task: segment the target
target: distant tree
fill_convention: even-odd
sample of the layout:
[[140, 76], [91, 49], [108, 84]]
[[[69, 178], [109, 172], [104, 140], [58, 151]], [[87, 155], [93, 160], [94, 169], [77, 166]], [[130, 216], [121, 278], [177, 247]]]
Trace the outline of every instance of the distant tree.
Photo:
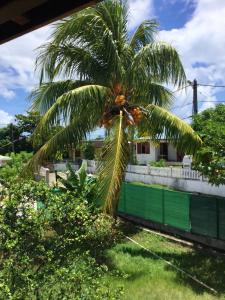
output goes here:
[[204, 175], [208, 177], [210, 182], [216, 185], [225, 184], [225, 105], [220, 104], [213, 108], [207, 109], [201, 113], [194, 117], [194, 120], [192, 126], [194, 130], [198, 132], [204, 143], [201, 149], [198, 150], [194, 166], [198, 170]]
[[95, 149], [94, 145], [90, 142], [86, 142], [82, 144], [81, 149], [82, 152], [85, 159], [92, 160], [94, 159], [95, 155]]
[[5, 154], [13, 151], [12, 143], [13, 141], [14, 146], [14, 150], [17, 154], [18, 153], [22, 151], [32, 152], [34, 150], [32, 144], [31, 138], [30, 138], [40, 119], [40, 114], [37, 112], [27, 112], [27, 114], [19, 114], [15, 116], [15, 122], [14, 124], [10, 124], [5, 127], [0, 129], [0, 154]]

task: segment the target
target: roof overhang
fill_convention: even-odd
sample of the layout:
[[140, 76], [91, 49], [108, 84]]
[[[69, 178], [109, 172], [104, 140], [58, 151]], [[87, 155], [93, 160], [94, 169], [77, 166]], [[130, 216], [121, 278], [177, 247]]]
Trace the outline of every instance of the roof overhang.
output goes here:
[[60, 1], [54, 0], [0, 0], [0, 44], [4, 43], [12, 39], [17, 37], [48, 24], [52, 22], [67, 16], [74, 12], [82, 9], [88, 6], [94, 5], [100, 1], [96, 0], [63, 0], [65, 1], [59, 0]]

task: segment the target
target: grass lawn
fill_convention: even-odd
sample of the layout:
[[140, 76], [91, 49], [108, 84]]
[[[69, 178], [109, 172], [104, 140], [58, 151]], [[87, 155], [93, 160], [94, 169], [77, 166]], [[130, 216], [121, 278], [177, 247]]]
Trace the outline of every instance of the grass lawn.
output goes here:
[[112, 287], [124, 285], [124, 294], [122, 299], [131, 300], [144, 299], [170, 300], [185, 299], [189, 300], [196, 299], [225, 299], [225, 257], [208, 254], [203, 251], [195, 250], [189, 247], [184, 246], [157, 235], [142, 231], [136, 232], [127, 234], [133, 239], [149, 249], [153, 251], [182, 269], [196, 277], [219, 292], [219, 296], [215, 296], [189, 278], [183, 275], [161, 260], [154, 257], [150, 253], [129, 241], [125, 241], [108, 251], [107, 255], [111, 268], [117, 270], [123, 274], [116, 277], [109, 277], [108, 279]]

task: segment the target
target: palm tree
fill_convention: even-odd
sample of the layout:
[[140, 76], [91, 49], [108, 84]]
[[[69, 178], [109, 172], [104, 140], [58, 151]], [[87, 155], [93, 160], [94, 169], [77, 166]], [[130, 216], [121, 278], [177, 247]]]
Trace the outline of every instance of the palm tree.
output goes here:
[[100, 196], [104, 201], [104, 211], [110, 214], [114, 213], [116, 209], [121, 185], [129, 156], [128, 135], [135, 129], [141, 134], [147, 134], [156, 139], [163, 137], [167, 139], [182, 151], [193, 154], [202, 142], [189, 125], [178, 118], [167, 110], [172, 102], [174, 94], [165, 85], [184, 86], [186, 79], [183, 67], [177, 52], [173, 47], [166, 43], [156, 40], [157, 26], [156, 21], [144, 21], [131, 36], [127, 29], [128, 13], [127, 6], [120, 1], [109, 0], [100, 3], [94, 7], [87, 8], [56, 24], [51, 40], [41, 47], [36, 64], [40, 74], [40, 86], [31, 93], [32, 108], [42, 114], [41, 120], [34, 134], [34, 138], [44, 138], [54, 124], [63, 124], [63, 128], [44, 144], [29, 163], [28, 168], [36, 167], [54, 152], [62, 148], [66, 145], [75, 145], [85, 139], [86, 135], [99, 126], [103, 126], [109, 129], [110, 134], [107, 139], [99, 169], [99, 186]]

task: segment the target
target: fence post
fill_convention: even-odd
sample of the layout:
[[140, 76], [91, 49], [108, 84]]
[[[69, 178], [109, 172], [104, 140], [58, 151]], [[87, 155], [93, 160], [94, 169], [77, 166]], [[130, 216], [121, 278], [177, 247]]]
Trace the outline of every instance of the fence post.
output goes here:
[[162, 191], [162, 220], [164, 225], [165, 223], [165, 198], [164, 200], [165, 196], [164, 194], [165, 192], [164, 188]]
[[219, 198], [216, 198], [216, 209], [217, 223], [217, 239], [221, 238], [220, 237], [220, 225], [219, 227], [220, 223], [220, 219], [219, 208]]
[[49, 173], [50, 173], [49, 169], [46, 169], [45, 179], [47, 184], [49, 184]]

